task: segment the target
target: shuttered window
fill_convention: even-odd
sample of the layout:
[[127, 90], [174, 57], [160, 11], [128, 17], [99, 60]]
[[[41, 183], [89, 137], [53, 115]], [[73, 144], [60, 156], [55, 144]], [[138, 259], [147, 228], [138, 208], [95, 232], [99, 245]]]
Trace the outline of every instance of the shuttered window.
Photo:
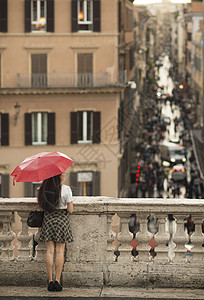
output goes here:
[[84, 111], [79, 111], [77, 112], [71, 112], [71, 144], [82, 143], [100, 143], [100, 135], [101, 119], [100, 115], [102, 114], [100, 112]]
[[24, 184], [24, 197], [37, 197], [38, 191], [39, 186], [40, 188], [41, 182], [27, 182], [25, 183]]
[[36, 32], [41, 31], [41, 32], [45, 31], [50, 32], [54, 32], [54, 0], [25, 0], [25, 32]]
[[9, 178], [10, 178], [9, 174], [0, 174], [0, 197], [5, 198], [9, 198]]
[[101, 14], [101, 4], [100, 0], [72, 0], [72, 32], [83, 31], [91, 31], [100, 32], [101, 28], [100, 27], [101, 20], [100, 22]]
[[73, 195], [76, 196], [100, 196], [100, 172], [96, 171], [97, 172], [85, 171], [87, 172], [80, 171], [82, 172], [71, 172], [70, 175], [70, 186], [72, 190]]
[[0, 145], [3, 146], [8, 146], [9, 144], [9, 114], [0, 114]]
[[77, 83], [79, 87], [86, 87], [93, 86], [93, 54], [91, 53], [87, 53], [85, 54], [78, 54], [77, 59], [77, 72], [78, 70], [77, 79], [78, 79]]
[[55, 144], [55, 113], [37, 112], [33, 112], [35, 113], [26, 113], [25, 116], [25, 145], [40, 145], [44, 144], [53, 145]]
[[32, 87], [46, 87], [47, 85], [47, 54], [31, 54], [31, 81]]
[[7, 32], [8, 30], [8, 5], [7, 0], [0, 0], [0, 32]]

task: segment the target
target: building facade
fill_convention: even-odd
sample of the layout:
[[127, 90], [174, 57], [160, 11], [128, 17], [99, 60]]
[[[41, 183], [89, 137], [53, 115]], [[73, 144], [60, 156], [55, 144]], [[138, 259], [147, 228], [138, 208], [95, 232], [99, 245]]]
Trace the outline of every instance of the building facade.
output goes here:
[[[99, 0], [62, 0], [58, 1], [50, 0], [0, 0], [0, 117], [1, 119], [0, 174], [1, 197], [26, 197], [35, 196], [39, 183], [18, 183], [14, 187], [10, 174], [17, 165], [27, 157], [40, 152], [59, 151], [65, 153], [73, 159], [74, 163], [68, 171], [66, 184], [70, 184], [74, 195], [101, 195], [117, 197], [124, 185], [120, 175], [123, 156], [126, 152], [123, 141], [124, 131], [128, 129], [125, 123], [131, 111], [135, 98], [128, 81], [134, 81], [134, 41], [133, 32], [134, 22], [132, 1], [126, 0], [117, 1]], [[125, 31], [125, 38], [122, 37]]]

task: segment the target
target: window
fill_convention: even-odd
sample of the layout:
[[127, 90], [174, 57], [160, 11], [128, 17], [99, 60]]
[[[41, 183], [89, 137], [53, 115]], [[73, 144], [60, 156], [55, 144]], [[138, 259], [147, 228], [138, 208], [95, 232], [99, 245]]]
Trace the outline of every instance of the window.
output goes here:
[[32, 87], [46, 87], [47, 85], [47, 54], [31, 54], [31, 69], [32, 74], [31, 77], [31, 81]]
[[79, 188], [79, 191], [78, 195], [81, 196], [92, 196], [93, 192], [93, 173], [91, 172], [78, 172], [77, 175], [77, 180]]
[[92, 0], [78, 0], [78, 17], [79, 31], [92, 31], [93, 29], [93, 16], [92, 18], [93, 12], [93, 4]]
[[82, 171], [78, 172], [71, 172], [70, 175], [70, 186], [72, 190], [73, 195], [76, 196], [100, 196], [100, 172], [96, 171], [97, 172], [89, 171]]
[[79, 111], [77, 112], [72, 112], [71, 115], [71, 142], [72, 144], [81, 143], [100, 143], [100, 112], [84, 111]]
[[31, 32], [31, 31], [35, 33], [40, 32], [54, 32], [54, 0], [25, 0], [25, 32]]
[[31, 31], [46, 31], [46, 1], [44, 0], [32, 0], [31, 3], [31, 14], [32, 26]]
[[32, 189], [33, 189], [32, 193], [32, 197], [37, 197], [38, 193], [38, 189], [40, 188], [42, 182], [33, 182], [32, 185]]
[[100, 32], [100, 0], [72, 0], [72, 32], [85, 31], [89, 31]]
[[28, 182], [24, 183], [24, 196], [27, 197], [37, 197], [38, 193], [38, 190], [42, 182]]
[[78, 72], [77, 83], [79, 87], [86, 87], [93, 86], [93, 55], [92, 53], [89, 53], [85, 54], [78, 54], [77, 60], [78, 64], [77, 68]]
[[34, 112], [36, 113], [32, 113], [32, 143], [33, 145], [38, 144], [47, 144], [47, 128], [48, 126], [47, 121], [48, 117], [46, 112]]
[[55, 143], [55, 113], [41, 112], [35, 112], [31, 113], [26, 113], [25, 116], [25, 145], [45, 145], [43, 144], [54, 145]]
[[6, 0], [0, 0], [0, 32], [7, 32], [8, 26], [8, 1]]
[[78, 135], [79, 133], [79, 138], [78, 143], [91, 143], [92, 141], [93, 123], [93, 112], [89, 111], [80, 111], [82, 112], [78, 112], [78, 119], [79, 127], [78, 125], [79, 130]]
[[9, 144], [9, 114], [1, 114], [0, 112], [0, 145], [3, 146], [8, 146]]

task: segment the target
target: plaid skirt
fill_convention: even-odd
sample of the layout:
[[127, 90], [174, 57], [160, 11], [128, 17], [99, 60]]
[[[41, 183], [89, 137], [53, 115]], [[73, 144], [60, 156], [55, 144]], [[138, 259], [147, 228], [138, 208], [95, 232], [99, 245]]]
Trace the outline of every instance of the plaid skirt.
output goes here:
[[70, 226], [68, 213], [67, 210], [54, 210], [56, 211], [50, 213], [46, 212], [44, 212], [44, 217], [42, 226], [40, 234], [40, 241], [48, 242], [49, 241], [57, 242], [62, 243], [68, 242], [68, 243], [73, 241], [73, 238]]

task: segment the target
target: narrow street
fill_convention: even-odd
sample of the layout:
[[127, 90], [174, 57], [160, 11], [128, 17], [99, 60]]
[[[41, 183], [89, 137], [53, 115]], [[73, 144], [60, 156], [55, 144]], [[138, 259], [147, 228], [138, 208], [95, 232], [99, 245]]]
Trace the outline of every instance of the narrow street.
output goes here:
[[[141, 168], [136, 175], [136, 183], [131, 186], [130, 197], [136, 197], [173, 198], [199, 198], [201, 194], [201, 189], [198, 177], [198, 173], [192, 152], [192, 147], [189, 135], [189, 130], [186, 130], [180, 110], [179, 100], [184, 97], [183, 90], [183, 86], [174, 81], [170, 75], [172, 67], [171, 63], [167, 54], [162, 54], [159, 60], [159, 65], [155, 73], [157, 84], [154, 90], [154, 99], [149, 99], [150, 105], [145, 107], [144, 114], [144, 145], [142, 145], [140, 152], [141, 157], [140, 162]], [[163, 147], [170, 147], [167, 151], [171, 152], [171, 147], [175, 148], [172, 155], [177, 155], [168, 159], [164, 159]], [[177, 158], [178, 154], [183, 156], [181, 161]]]

